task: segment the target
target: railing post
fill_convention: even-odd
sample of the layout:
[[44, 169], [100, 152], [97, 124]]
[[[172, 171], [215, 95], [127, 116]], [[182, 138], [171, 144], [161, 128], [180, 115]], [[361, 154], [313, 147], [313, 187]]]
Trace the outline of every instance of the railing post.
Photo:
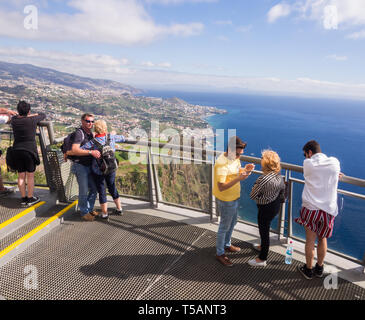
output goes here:
[[154, 201], [154, 185], [153, 181], [154, 179], [153, 175], [152, 164], [151, 165], [152, 158], [151, 154], [150, 147], [148, 147], [147, 160], [147, 175], [148, 181], [149, 197], [151, 208], [156, 207], [156, 205]]
[[150, 146], [148, 149], [148, 157], [149, 159], [148, 166], [150, 173], [150, 178], [152, 191], [153, 189], [151, 196], [151, 205], [157, 209], [159, 204], [162, 199], [162, 195], [159, 183], [158, 176], [156, 169], [156, 165], [154, 160], [154, 156], [151, 151], [151, 150]]
[[55, 191], [51, 179], [52, 178], [50, 174], [50, 166], [47, 155], [47, 145], [49, 145], [49, 143], [47, 143], [47, 138], [44, 131], [45, 130], [44, 127], [40, 126], [39, 125], [40, 136], [39, 134], [40, 140], [40, 145], [44, 168], [47, 184], [50, 188], [51, 191]]
[[291, 238], [292, 236], [292, 227], [293, 209], [293, 183], [291, 180], [291, 172], [289, 169], [288, 178], [289, 187], [288, 202], [288, 238]]
[[213, 161], [209, 166], [209, 202], [209, 206], [208, 210], [210, 217], [210, 221], [213, 221], [213, 200], [214, 202], [213, 195]]
[[[284, 236], [285, 230], [285, 218], [286, 204], [286, 200], [285, 202], [281, 204], [279, 217], [278, 222], [278, 231], [277, 229], [278, 234], [278, 238], [279, 242]], [[284, 180], [286, 183], [287, 179], [288, 170], [285, 170], [285, 175]]]
[[364, 252], [363, 263], [363, 267], [364, 265], [363, 272], [365, 275], [365, 254]]
[[213, 222], [218, 220], [216, 204], [215, 196], [213, 194], [214, 174], [215, 157], [216, 156], [212, 155], [210, 173], [210, 182], [209, 189], [210, 193], [209, 196], [210, 208], [209, 206], [210, 212], [209, 210], [210, 216], [210, 221]]

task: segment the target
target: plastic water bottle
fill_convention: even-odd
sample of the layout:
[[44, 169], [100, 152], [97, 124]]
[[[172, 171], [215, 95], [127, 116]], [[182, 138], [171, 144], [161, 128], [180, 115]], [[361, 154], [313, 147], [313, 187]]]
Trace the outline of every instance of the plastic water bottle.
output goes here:
[[291, 264], [292, 260], [293, 248], [293, 241], [290, 241], [287, 247], [285, 259], [285, 263], [287, 264]]

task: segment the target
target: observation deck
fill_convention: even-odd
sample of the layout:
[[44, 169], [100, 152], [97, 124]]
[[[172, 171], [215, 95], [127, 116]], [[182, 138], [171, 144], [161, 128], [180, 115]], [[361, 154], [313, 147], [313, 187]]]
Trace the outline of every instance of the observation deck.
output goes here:
[[[349, 252], [340, 252], [330, 246], [330, 250], [326, 257], [324, 278], [304, 279], [296, 268], [305, 261], [303, 240], [297, 234], [291, 222], [295, 216], [295, 193], [303, 181], [295, 175], [300, 175], [301, 167], [283, 163], [284, 176], [290, 186], [290, 195], [271, 231], [271, 244], [267, 267], [255, 269], [246, 263], [257, 255], [251, 244], [259, 242], [259, 233], [256, 223], [241, 218], [234, 231], [232, 243], [240, 247], [241, 252], [228, 254], [235, 265], [229, 269], [215, 260], [215, 243], [219, 220], [212, 191], [212, 174], [214, 155], [205, 150], [201, 152], [200, 164], [206, 167], [200, 177], [197, 186], [191, 186], [191, 175], [197, 173], [184, 170], [184, 164], [153, 161], [154, 157], [169, 159], [187, 159], [178, 146], [133, 141], [119, 149], [120, 153], [134, 153], [146, 160], [139, 163], [138, 171], [131, 163], [123, 168], [123, 178], [130, 176], [135, 179], [128, 190], [126, 180], [120, 190], [124, 214], [120, 217], [112, 213], [113, 201], [109, 199], [110, 215], [108, 221], [97, 217], [94, 222], [83, 222], [75, 211], [77, 206], [77, 185], [70, 172], [70, 162], [64, 162], [54, 146], [61, 139], [54, 139], [51, 122], [40, 125], [38, 136], [46, 182], [38, 185], [35, 193], [41, 197], [42, 202], [30, 208], [19, 208], [19, 192], [0, 198], [0, 299], [13, 300], [234, 300], [365, 300], [365, 278], [363, 261]], [[287, 265], [283, 262], [288, 237], [294, 240], [294, 253], [292, 265]], [[365, 207], [365, 197], [360, 193], [339, 189], [339, 194], [362, 202], [361, 208]], [[364, 190], [365, 181], [345, 176], [342, 183]], [[171, 177], [177, 187], [168, 189], [165, 179], [169, 165], [176, 166]], [[192, 192], [189, 196], [190, 201], [178, 196], [186, 189], [181, 189], [185, 182]], [[192, 197], [200, 187], [206, 196], [197, 200]], [[259, 163], [261, 159], [250, 157], [241, 157], [242, 161]], [[161, 147], [177, 153], [155, 154]], [[243, 204], [248, 197], [242, 194]], [[202, 150], [194, 149], [194, 156]], [[3, 138], [10, 132], [2, 132]], [[170, 193], [175, 191], [175, 197]]]

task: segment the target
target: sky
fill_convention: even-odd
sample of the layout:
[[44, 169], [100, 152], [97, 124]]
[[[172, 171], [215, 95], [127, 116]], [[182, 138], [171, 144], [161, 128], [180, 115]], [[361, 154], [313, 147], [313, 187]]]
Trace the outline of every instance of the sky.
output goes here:
[[320, 96], [356, 99], [365, 99], [365, 0], [293, 0], [289, 1], [259, 0], [67, 0], [0, 0], [0, 60], [15, 63], [29, 63], [83, 76], [115, 80], [142, 89], [252, 93], [263, 93], [283, 95]]

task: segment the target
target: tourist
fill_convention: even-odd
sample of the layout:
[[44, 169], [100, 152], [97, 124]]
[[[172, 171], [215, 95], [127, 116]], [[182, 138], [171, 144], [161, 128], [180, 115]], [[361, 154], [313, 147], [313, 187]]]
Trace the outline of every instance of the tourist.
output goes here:
[[[16, 115], [18, 114], [14, 111], [4, 108], [0, 108], [0, 125], [2, 124], [6, 124], [10, 123], [11, 117]], [[8, 188], [4, 186], [2, 176], [0, 170], [0, 195], [6, 195], [11, 193], [14, 192], [14, 188]], [[2, 153], [2, 151], [0, 155], [1, 157]]]
[[245, 168], [241, 168], [240, 156], [244, 151], [247, 144], [238, 137], [235, 136], [230, 138], [228, 145], [227, 151], [221, 154], [217, 159], [214, 168], [214, 178], [213, 193], [216, 198], [220, 215], [220, 220], [216, 242], [216, 259], [225, 266], [229, 267], [233, 265], [230, 259], [225, 254], [225, 252], [239, 252], [241, 248], [231, 245], [231, 239], [232, 233], [237, 221], [238, 210], [240, 194], [240, 182], [246, 179], [254, 168], [254, 164], [247, 164]]
[[[93, 176], [95, 180], [96, 186], [99, 196], [99, 202], [101, 207], [102, 213], [101, 217], [105, 219], [108, 218], [107, 201], [106, 191], [105, 184], [106, 183], [109, 192], [112, 197], [116, 207], [115, 213], [118, 215], [122, 215], [122, 209], [119, 195], [115, 184], [116, 170], [113, 171], [105, 175], [101, 172], [100, 167], [100, 159], [93, 159], [92, 168]], [[106, 121], [102, 120], [97, 120], [94, 127], [95, 131], [95, 138], [87, 143], [80, 148], [90, 150], [99, 150], [108, 143], [115, 153], [115, 143], [125, 142], [125, 137], [121, 135], [108, 134]]]
[[[306, 264], [298, 267], [299, 272], [309, 281], [313, 276], [322, 277], [325, 256], [327, 251], [327, 238], [331, 237], [333, 230], [335, 217], [338, 213], [337, 200], [337, 189], [340, 176], [340, 164], [337, 158], [329, 157], [322, 153], [320, 146], [315, 140], [311, 140], [304, 145], [303, 149], [305, 159], [303, 165], [303, 171], [305, 183], [302, 195], [302, 206], [299, 218], [295, 219], [296, 222], [304, 226], [306, 234], [305, 254], [306, 258]], [[318, 239], [317, 252], [317, 263], [313, 269], [314, 250], [316, 239]]]
[[254, 245], [255, 249], [260, 252], [258, 258], [247, 261], [252, 266], [256, 266], [265, 267], [269, 250], [270, 242], [270, 235], [269, 237], [271, 223], [274, 218], [279, 212], [285, 189], [285, 184], [280, 172], [281, 172], [280, 157], [276, 152], [269, 150], [265, 150], [262, 152], [261, 165], [263, 173], [256, 181], [251, 191], [250, 198], [256, 202], [258, 209], [258, 224], [261, 241], [261, 245]]
[[20, 101], [17, 106], [18, 115], [12, 117], [10, 121], [13, 130], [14, 138], [13, 148], [11, 157], [13, 158], [14, 168], [18, 173], [18, 186], [21, 196], [21, 206], [30, 206], [40, 201], [40, 197], [34, 196], [34, 173], [36, 169], [36, 166], [40, 164], [36, 141], [36, 129], [40, 121], [44, 120], [47, 116], [43, 113], [35, 114], [30, 114], [31, 108], [30, 104], [24, 101]]
[[97, 195], [96, 185], [91, 173], [92, 173], [91, 168], [93, 158], [100, 158], [100, 152], [96, 150], [84, 150], [80, 148], [94, 138], [92, 131], [94, 124], [94, 115], [86, 113], [81, 116], [81, 128], [77, 129], [73, 139], [71, 151], [67, 151], [67, 158], [73, 162], [71, 169], [71, 172], [75, 174], [78, 184], [79, 189], [78, 204], [78, 208], [82, 219], [86, 221], [93, 221], [95, 217], [98, 214], [94, 209], [95, 202]]

